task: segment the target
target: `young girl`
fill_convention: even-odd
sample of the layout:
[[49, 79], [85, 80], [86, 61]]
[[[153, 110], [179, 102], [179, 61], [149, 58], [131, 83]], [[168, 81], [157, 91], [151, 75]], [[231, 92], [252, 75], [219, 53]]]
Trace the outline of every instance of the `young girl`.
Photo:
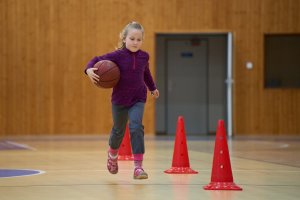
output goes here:
[[118, 155], [118, 150], [122, 141], [125, 131], [127, 122], [129, 117], [129, 125], [132, 149], [134, 158], [134, 167], [133, 179], [146, 179], [149, 177], [142, 167], [143, 156], [145, 151], [144, 144], [144, 128], [142, 121], [147, 94], [147, 86], [151, 93], [155, 98], [159, 98], [159, 93], [154, 82], [149, 69], [149, 56], [147, 52], [141, 50], [141, 48], [144, 36], [144, 30], [141, 24], [135, 22], [131, 22], [125, 26], [120, 34], [120, 38], [117, 51], [93, 58], [87, 65], [85, 72], [93, 83], [96, 83], [100, 77], [93, 72], [98, 69], [93, 67], [96, 62], [103, 60], [109, 60], [114, 62], [118, 65], [121, 74], [119, 82], [113, 89], [111, 101], [112, 101], [112, 106], [113, 126], [110, 134], [109, 143], [107, 166], [110, 173], [114, 174], [118, 173], [118, 165], [117, 161]]

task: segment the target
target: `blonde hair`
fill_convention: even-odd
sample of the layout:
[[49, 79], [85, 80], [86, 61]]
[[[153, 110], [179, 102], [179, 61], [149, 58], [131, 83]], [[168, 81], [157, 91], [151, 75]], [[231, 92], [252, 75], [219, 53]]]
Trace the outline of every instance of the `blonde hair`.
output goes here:
[[121, 32], [120, 32], [118, 45], [117, 48], [117, 49], [121, 49], [125, 48], [125, 45], [124, 40], [127, 36], [130, 29], [136, 29], [141, 31], [143, 35], [144, 38], [144, 30], [143, 26], [140, 23], [133, 21], [131, 22], [125, 26]]

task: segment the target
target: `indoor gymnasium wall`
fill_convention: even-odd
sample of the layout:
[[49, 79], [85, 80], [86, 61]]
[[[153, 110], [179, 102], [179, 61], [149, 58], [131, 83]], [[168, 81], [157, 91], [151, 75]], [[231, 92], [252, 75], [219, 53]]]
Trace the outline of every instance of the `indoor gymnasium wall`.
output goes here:
[[[0, 98], [0, 136], [23, 135], [106, 134], [111, 130], [111, 121], [110, 90], [95, 88], [83, 73], [84, 67], [93, 56], [102, 54], [114, 50], [118, 40], [118, 34], [125, 24], [132, 20], [140, 21], [144, 26], [146, 33], [143, 48], [150, 53], [150, 69], [155, 75], [155, 33], [193, 33], [232, 32], [234, 37], [234, 56], [233, 60], [234, 70], [234, 109], [233, 130], [235, 134], [300, 134], [300, 89], [263, 89], [263, 33], [300, 33], [300, 1], [296, 0], [179, 0], [126, 1], [116, 0], [0, 0], [0, 6]], [[155, 102], [149, 95], [144, 118], [145, 130], [146, 134], [153, 134], [155, 129], [154, 110]], [[247, 70], [244, 64], [248, 61], [253, 62], [254, 66], [253, 70]]]

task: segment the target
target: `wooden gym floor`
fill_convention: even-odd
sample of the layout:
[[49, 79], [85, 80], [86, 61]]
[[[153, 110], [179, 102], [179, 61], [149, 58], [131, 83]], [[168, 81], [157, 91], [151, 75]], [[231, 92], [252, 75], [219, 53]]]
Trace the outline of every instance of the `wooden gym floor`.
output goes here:
[[1, 141], [23, 148], [15, 149], [0, 149], [0, 169], [26, 169], [43, 170], [43, 174], [31, 176], [4, 178], [0, 178], [0, 200], [24, 200], [28, 199], [45, 200], [101, 200], [135, 200], [170, 199], [187, 200], [191, 199], [226, 200], [257, 200], [261, 199], [284, 200], [300, 199], [300, 137], [236, 137], [228, 141], [231, 159], [231, 164], [235, 183], [243, 188], [243, 191], [205, 191], [202, 187], [210, 182], [214, 145], [214, 137], [187, 137], [190, 167], [200, 173], [195, 175], [175, 175], [165, 174], [163, 171], [171, 167], [174, 144], [174, 138], [164, 137], [146, 136], [146, 150], [144, 166], [149, 175], [149, 180], [133, 180], [133, 161], [119, 161], [119, 174], [113, 176], [106, 171], [106, 153], [108, 136], [99, 137], [93, 136], [88, 137], [74, 136], [58, 137], [28, 137], [2, 138]]

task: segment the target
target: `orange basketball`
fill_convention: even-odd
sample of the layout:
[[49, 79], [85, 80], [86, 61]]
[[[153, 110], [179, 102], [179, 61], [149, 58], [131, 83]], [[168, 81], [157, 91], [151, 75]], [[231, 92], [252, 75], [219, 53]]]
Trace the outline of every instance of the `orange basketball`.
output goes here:
[[120, 78], [120, 71], [118, 66], [113, 62], [109, 60], [103, 60], [98, 62], [93, 66], [99, 70], [96, 70], [95, 72], [98, 76], [99, 74], [100, 80], [95, 84], [99, 87], [104, 88], [113, 88], [118, 82]]

